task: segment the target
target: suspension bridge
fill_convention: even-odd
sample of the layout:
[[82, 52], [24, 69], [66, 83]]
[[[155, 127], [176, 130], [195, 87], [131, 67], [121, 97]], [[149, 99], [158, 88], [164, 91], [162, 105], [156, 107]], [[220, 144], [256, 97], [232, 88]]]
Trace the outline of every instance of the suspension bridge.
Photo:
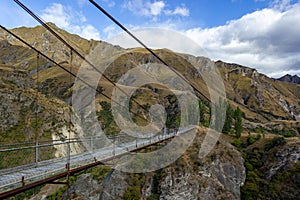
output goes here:
[[[6, 198], [13, 195], [20, 193], [32, 188], [49, 183], [56, 184], [68, 184], [69, 177], [79, 172], [98, 165], [102, 165], [107, 162], [139, 150], [171, 139], [180, 135], [181, 136], [195, 129], [195, 126], [190, 126], [177, 129], [167, 129], [165, 128], [154, 136], [147, 138], [139, 138], [129, 137], [123, 134], [117, 134], [113, 136], [107, 136], [111, 143], [111, 145], [101, 148], [97, 148], [97, 143], [101, 142], [102, 138], [98, 137], [70, 138], [70, 134], [66, 140], [56, 140], [38, 141], [32, 142], [13, 144], [4, 144], [0, 145], [0, 157], [4, 158], [8, 154], [13, 154], [17, 155], [26, 152], [32, 152], [31, 154], [23, 155], [30, 162], [16, 166], [12, 163], [6, 163], [4, 167], [0, 166], [0, 199]], [[66, 46], [70, 51], [70, 66], [68, 69], [46, 55], [20, 37], [4, 27], [0, 25], [0, 27], [9, 34], [37, 53], [37, 67], [39, 64], [39, 58], [43, 57], [72, 76], [77, 78], [97, 93], [112, 101], [112, 99], [97, 88], [92, 86], [85, 80], [78, 78], [72, 71], [72, 55], [75, 54], [93, 68], [115, 87], [126, 95], [128, 95], [109, 78], [100, 71], [88, 60], [71, 45], [59, 35], [38, 16], [18, 0], [14, 0], [17, 4]], [[170, 69], [179, 76], [182, 80], [187, 81], [183, 76], [170, 66], [149, 48], [143, 42], [137, 38], [106, 11], [94, 1], [90, 0], [93, 5], [133, 38], [154, 56], [159, 61]], [[52, 151], [58, 149], [66, 153], [64, 155], [43, 159], [41, 157], [42, 152]], [[71, 146], [78, 145], [84, 148], [84, 144], [88, 144], [91, 148], [79, 153], [72, 154], [71, 150]], [[200, 91], [195, 86], [191, 86], [197, 94], [205, 103], [209, 104], [210, 100]], [[129, 111], [134, 115], [144, 120], [149, 122], [149, 120], [133, 111]], [[147, 109], [136, 101], [131, 100], [141, 108], [147, 111]], [[59, 180], [66, 177], [67, 182], [59, 182]], [[38, 68], [37, 70], [37, 94], [38, 90]], [[35, 102], [38, 104], [38, 94]], [[5, 158], [1, 161], [5, 163]], [[37, 112], [35, 117], [38, 118]]]
[[98, 165], [102, 165], [107, 162], [130, 153], [170, 139], [179, 135], [183, 135], [196, 128], [192, 126], [189, 127], [181, 128], [179, 130], [173, 129], [165, 129], [158, 134], [152, 137], [143, 139], [139, 138], [131, 138], [129, 142], [127, 135], [117, 135], [108, 137], [111, 141], [113, 145], [104, 148], [94, 149], [77, 154], [70, 155], [70, 152], [64, 157], [55, 158], [47, 160], [39, 161], [38, 155], [38, 151], [42, 148], [60, 146], [64, 147], [66, 151], [70, 151], [70, 145], [73, 144], [86, 142], [89, 144], [96, 144], [101, 138], [94, 137], [86, 138], [72, 138], [65, 141], [52, 141], [50, 140], [45, 143], [41, 140], [41, 144], [31, 145], [34, 143], [20, 143], [16, 145], [21, 147], [16, 147], [13, 145], [4, 145], [0, 146], [0, 155], [8, 152], [21, 153], [25, 149], [35, 149], [35, 155], [26, 155], [29, 156], [36, 156], [36, 162], [20, 166], [0, 170], [0, 199], [8, 197], [38, 186], [49, 183], [58, 183], [63, 184], [60, 182], [55, 182], [55, 181], [75, 174], [79, 172]]

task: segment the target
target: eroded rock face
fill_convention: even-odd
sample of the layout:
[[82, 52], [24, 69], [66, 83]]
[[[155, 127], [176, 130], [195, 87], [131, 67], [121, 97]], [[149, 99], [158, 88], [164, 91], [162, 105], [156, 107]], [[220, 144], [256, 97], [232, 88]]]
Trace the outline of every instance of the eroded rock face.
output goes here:
[[76, 199], [89, 200], [93, 199], [108, 200], [114, 200], [123, 199], [126, 190], [128, 186], [127, 181], [127, 175], [122, 173], [118, 171], [114, 171], [109, 173], [107, 177], [101, 181], [97, 181], [97, 180], [93, 178], [91, 174], [85, 174], [81, 175], [73, 186], [64, 194], [63, 199]]
[[175, 199], [220, 199], [224, 198], [229, 199], [239, 199], [240, 195], [240, 185], [244, 182], [245, 176], [243, 169], [237, 168], [229, 163], [219, 163], [219, 159], [210, 167], [204, 166], [206, 172], [201, 174], [202, 173], [189, 172], [185, 172], [177, 174], [173, 173], [169, 173], [162, 183], [160, 184], [160, 188], [161, 192], [160, 199], [170, 200]]
[[63, 199], [75, 198], [76, 195], [78, 197], [76, 198], [85, 199], [100, 199], [100, 193], [95, 194], [91, 194], [91, 190], [92, 191], [95, 189], [100, 187], [101, 186], [97, 181], [92, 179], [90, 174], [85, 174], [81, 176], [80, 176], [77, 181], [69, 190], [69, 191], [64, 194]]
[[300, 155], [300, 141], [296, 140], [296, 141], [288, 143], [274, 153], [272, 159], [267, 160], [265, 169], [266, 179], [269, 180], [279, 171], [285, 170], [283, 171], [285, 171], [292, 167], [299, 161]]
[[[186, 158], [187, 163], [185, 163], [186, 167], [178, 168], [177, 170], [169, 172], [165, 179], [161, 182], [159, 187], [161, 192], [160, 199], [170, 200], [173, 199], [234, 199], [240, 199], [240, 186], [244, 184], [245, 178], [245, 169], [243, 165], [244, 161], [239, 152], [237, 151], [228, 144], [219, 143], [207, 157], [200, 159], [193, 156]], [[194, 153], [189, 152], [191, 156]], [[190, 163], [195, 162], [194, 165]]]
[[210, 154], [201, 160], [198, 156], [199, 149], [199, 145], [205, 135], [204, 129], [199, 129], [195, 142], [185, 154], [173, 164], [165, 168], [155, 172], [144, 174], [128, 174], [117, 171], [111, 172], [104, 180], [98, 181], [93, 180], [90, 174], [82, 175], [65, 195], [69, 194], [72, 199], [100, 199], [104, 200], [113, 199], [123, 199], [126, 194], [131, 193], [135, 195], [132, 191], [137, 188], [139, 195], [134, 197], [141, 199], [146, 199], [155, 196], [160, 199], [165, 200], [184, 199], [188, 200], [201, 199], [240, 199], [240, 186], [244, 184], [246, 176], [243, 163], [244, 161], [240, 153], [227, 143], [219, 142]]

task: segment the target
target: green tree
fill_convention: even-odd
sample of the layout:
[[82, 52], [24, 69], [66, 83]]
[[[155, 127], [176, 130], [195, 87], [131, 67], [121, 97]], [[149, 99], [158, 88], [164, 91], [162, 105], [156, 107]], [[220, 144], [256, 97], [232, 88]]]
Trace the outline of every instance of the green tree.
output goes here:
[[120, 129], [119, 128], [114, 120], [112, 113], [111, 107], [110, 103], [103, 101], [99, 103], [100, 104], [102, 108], [100, 112], [97, 112], [97, 116], [99, 121], [100, 121], [101, 127], [104, 131], [107, 134], [111, 135], [119, 133]]
[[235, 133], [237, 138], [240, 138], [241, 136], [241, 134], [243, 130], [242, 123], [242, 119], [243, 113], [238, 106], [237, 108], [234, 112], [234, 116], [235, 124], [234, 122], [235, 128], [234, 126], [235, 130]]
[[232, 109], [230, 104], [228, 104], [226, 111], [226, 116], [225, 121], [222, 132], [227, 134], [230, 133], [231, 127], [232, 129], [232, 125], [234, 114], [234, 110]]
[[201, 125], [204, 125], [205, 123], [205, 108], [206, 110], [205, 105], [200, 99], [199, 104], [199, 120]]

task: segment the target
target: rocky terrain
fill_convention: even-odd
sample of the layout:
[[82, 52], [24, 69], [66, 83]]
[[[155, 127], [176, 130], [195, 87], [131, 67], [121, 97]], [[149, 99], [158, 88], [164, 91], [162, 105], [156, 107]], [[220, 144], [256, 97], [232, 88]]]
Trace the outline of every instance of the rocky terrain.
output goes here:
[[245, 184], [241, 189], [242, 195], [242, 199], [298, 199], [299, 195], [299, 180], [300, 164], [299, 160], [300, 154], [300, 141], [298, 137], [285, 139], [280, 137], [275, 137], [272, 139], [259, 141], [251, 145], [244, 151], [245, 165], [247, 173], [247, 178]]
[[[95, 172], [90, 173], [79, 176], [76, 182], [65, 194], [64, 199], [68, 195], [75, 199], [125, 199], [163, 199], [167, 200], [180, 199], [240, 199], [240, 187], [244, 184], [246, 176], [244, 165], [244, 161], [240, 153], [231, 145], [226, 142], [219, 142], [216, 147], [207, 157], [200, 159], [198, 155], [199, 148], [206, 133], [205, 129], [198, 127], [197, 136], [194, 143], [184, 155], [173, 164], [163, 169], [154, 172], [143, 174], [128, 174], [120, 172], [116, 170], [110, 170], [103, 179]], [[104, 170], [100, 168], [94, 170]], [[154, 150], [153, 148], [147, 150]]]
[[[97, 167], [77, 177], [75, 182], [69, 189], [65, 188], [46, 196], [43, 189], [41, 193], [45, 195], [36, 195], [32, 199], [50, 198], [75, 199], [80, 199], [84, 200], [93, 199], [138, 199], [201, 199], [297, 199], [299, 195], [299, 177], [300, 167], [299, 163], [300, 151], [300, 142], [299, 138], [294, 138], [286, 139], [275, 137], [267, 139], [260, 139], [256, 142], [251, 144], [245, 142], [245, 147], [237, 149], [228, 143], [228, 136], [222, 136], [212, 152], [206, 158], [199, 158], [197, 153], [205, 133], [205, 129], [199, 127], [196, 138], [193, 144], [184, 155], [173, 164], [163, 169], [154, 172], [142, 174], [129, 174], [118, 171], [108, 167]], [[155, 147], [153, 147], [144, 151], [155, 150]], [[244, 151], [241, 153], [237, 150]]]
[[[211, 153], [204, 158], [199, 158], [199, 149], [210, 120], [210, 107], [203, 105], [203, 120], [200, 125], [194, 143], [183, 156], [170, 166], [154, 172], [143, 174], [128, 174], [116, 171], [109, 167], [96, 167], [74, 178], [70, 188], [62, 187], [54, 190], [42, 188], [32, 199], [50, 198], [56, 199], [210, 199], [295, 199], [299, 194], [299, 139], [300, 125], [298, 120], [300, 113], [300, 85], [270, 78], [249, 67], [218, 61], [214, 62], [222, 77], [228, 103], [235, 109], [240, 108], [243, 113], [243, 135], [236, 140], [232, 130], [228, 135], [223, 135]], [[75, 79], [62, 70], [57, 66], [41, 56], [37, 60], [37, 53], [31, 50], [7, 33], [0, 29], [0, 143], [28, 142], [52, 139], [63, 140], [67, 138], [70, 130], [71, 136], [75, 137], [80, 134], [80, 123], [69, 120], [72, 112], [71, 100]], [[86, 40], [58, 28], [53, 24], [49, 23], [59, 34], [83, 55], [90, 56], [95, 49], [101, 50], [100, 58], [110, 58], [100, 61], [107, 65], [105, 75], [116, 82], [128, 71], [138, 66], [159, 62], [145, 50], [139, 48], [133, 49], [124, 49], [118, 46], [114, 46], [103, 41]], [[70, 56], [70, 50], [42, 27], [38, 26], [33, 28], [22, 27], [11, 30], [60, 64], [75, 73], [82, 67], [87, 67], [77, 55]], [[177, 128], [179, 123], [180, 107], [175, 95], [164, 87], [156, 84], [147, 84], [135, 91], [131, 98], [148, 109], [153, 105], [160, 104], [167, 109], [167, 128]], [[181, 54], [165, 49], [157, 49], [156, 53], [171, 66], [172, 66], [200, 91], [204, 97], [209, 98], [210, 94], [203, 78], [200, 73], [186, 60], [196, 59], [201, 63], [213, 62], [207, 58]], [[119, 129], [111, 114], [110, 101], [102, 95], [97, 94], [95, 102], [97, 117], [106, 134], [117, 134]], [[0, 166], [4, 167], [13, 161], [17, 165], [32, 162], [12, 155], [2, 154]], [[110, 97], [115, 87], [102, 77], [96, 87]], [[59, 148], [43, 151], [44, 159], [66, 155], [65, 149]], [[148, 118], [147, 112], [132, 102], [129, 108]], [[148, 68], [146, 72], [162, 74], [163, 67]], [[78, 153], [84, 149], [80, 146], [71, 146], [72, 153]], [[139, 74], [127, 77], [125, 84], [138, 79]], [[134, 122], [145, 125], [139, 118], [133, 115]], [[143, 151], [152, 151], [160, 145]], [[203, 64], [199, 70], [207, 70]], [[86, 113], [85, 117], [89, 117], [93, 113]], [[185, 91], [176, 91], [178, 95]]]
[[293, 76], [289, 74], [286, 75], [278, 79], [279, 80], [285, 82], [300, 84], [300, 77], [299, 77], [296, 75]]

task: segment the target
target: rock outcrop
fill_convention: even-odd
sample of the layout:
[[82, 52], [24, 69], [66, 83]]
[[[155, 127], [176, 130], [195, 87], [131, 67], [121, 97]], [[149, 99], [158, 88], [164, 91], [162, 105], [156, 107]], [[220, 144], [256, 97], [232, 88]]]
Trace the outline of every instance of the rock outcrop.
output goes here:
[[300, 77], [299, 77], [296, 75], [293, 76], [289, 74], [286, 75], [282, 77], [277, 79], [278, 80], [285, 82], [300, 84]]
[[132, 196], [132, 199], [142, 199], [153, 198], [165, 200], [182, 199], [192, 200], [197, 199], [240, 199], [240, 188], [245, 181], [246, 175], [242, 155], [232, 146], [225, 142], [219, 142], [212, 151], [206, 157], [201, 159], [198, 157], [199, 147], [205, 133], [205, 129], [200, 128], [194, 143], [182, 157], [168, 167], [154, 172], [143, 174], [128, 174], [115, 170], [110, 172], [104, 179], [97, 181], [93, 179], [91, 174], [85, 174], [79, 177], [75, 184], [64, 194], [70, 195], [71, 199], [100, 199], [104, 200], [125, 199]]
[[265, 175], [267, 180], [271, 180], [274, 175], [280, 171], [280, 172], [289, 170], [292, 167], [299, 161], [300, 155], [300, 142], [297, 138], [295, 141], [288, 142], [287, 144], [277, 150], [273, 154], [272, 159], [268, 159], [266, 163], [265, 164]]

